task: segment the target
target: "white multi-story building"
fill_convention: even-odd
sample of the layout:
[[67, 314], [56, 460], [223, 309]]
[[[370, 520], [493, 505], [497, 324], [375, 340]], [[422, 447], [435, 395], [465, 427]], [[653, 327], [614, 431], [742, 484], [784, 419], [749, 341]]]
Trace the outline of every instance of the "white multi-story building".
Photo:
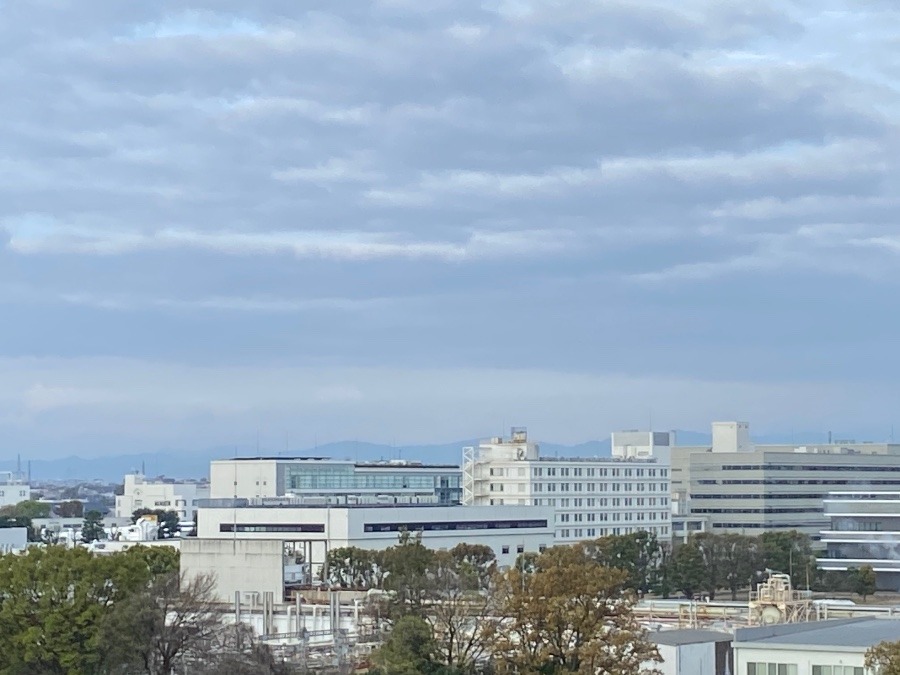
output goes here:
[[630, 430], [611, 433], [611, 449], [613, 458], [626, 459], [641, 459], [656, 458], [659, 463], [670, 464], [671, 448], [675, 443], [675, 432], [661, 432]]
[[31, 489], [27, 482], [23, 481], [18, 474], [11, 472], [0, 472], [0, 507], [9, 506], [13, 506], [23, 501], [27, 501], [31, 499]]
[[661, 540], [671, 537], [671, 514], [668, 466], [651, 457], [569, 458], [541, 457], [538, 445], [529, 441], [525, 429], [514, 429], [510, 439], [497, 438], [463, 450], [463, 504], [474, 506], [509, 505], [552, 507], [555, 512], [555, 536], [557, 543], [568, 543], [610, 535], [627, 534], [641, 530], [656, 534]]
[[137, 509], [175, 511], [182, 522], [195, 522], [196, 511], [198, 500], [210, 498], [210, 488], [208, 483], [192, 481], [178, 481], [165, 479], [149, 480], [141, 474], [127, 474], [124, 479], [123, 495], [116, 497], [116, 518], [129, 518]]

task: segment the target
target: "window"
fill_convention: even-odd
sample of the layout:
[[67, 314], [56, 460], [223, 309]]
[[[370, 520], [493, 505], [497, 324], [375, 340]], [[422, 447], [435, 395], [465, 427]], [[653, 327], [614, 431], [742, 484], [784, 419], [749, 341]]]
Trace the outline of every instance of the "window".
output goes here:
[[517, 553], [520, 554], [524, 553], [524, 545], [520, 544], [518, 545], [517, 546]]
[[760, 662], [747, 662], [747, 675], [798, 675], [798, 666], [794, 664], [772, 663]]
[[812, 665], [812, 675], [864, 675], [864, 668], [862, 667], [835, 665]]
[[509, 550], [510, 550], [508, 545], [503, 545], [501, 551], [502, 549], [502, 554], [509, 554]]

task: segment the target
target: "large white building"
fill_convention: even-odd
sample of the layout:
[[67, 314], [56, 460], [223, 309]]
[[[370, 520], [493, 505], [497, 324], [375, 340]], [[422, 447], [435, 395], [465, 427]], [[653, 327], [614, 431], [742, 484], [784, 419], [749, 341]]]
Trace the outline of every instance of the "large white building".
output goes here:
[[127, 474], [124, 479], [123, 494], [116, 497], [115, 515], [119, 518], [129, 518], [137, 509], [176, 511], [181, 522], [195, 522], [198, 500], [210, 498], [210, 486], [205, 482], [165, 480], [148, 480], [141, 474]]
[[610, 535], [628, 534], [640, 530], [651, 532], [663, 539], [671, 537], [671, 516], [668, 465], [658, 462], [655, 457], [573, 458], [542, 457], [538, 445], [529, 441], [525, 429], [514, 429], [510, 439], [494, 438], [475, 447], [465, 448], [463, 452], [463, 503], [472, 506], [528, 505], [555, 509], [555, 542], [568, 543]]
[[0, 507], [9, 506], [13, 506], [23, 501], [27, 501], [31, 499], [31, 488], [18, 474], [11, 472], [0, 472]]
[[367, 463], [335, 460], [322, 457], [252, 457], [212, 461], [210, 472], [210, 495], [212, 499], [229, 498], [263, 499], [290, 496], [316, 496], [340, 498], [374, 496], [391, 496], [394, 501], [420, 502], [429, 501], [446, 505], [459, 504], [461, 500], [461, 469], [453, 465], [432, 465], [419, 462], [397, 460]]
[[676, 446], [672, 449], [671, 482], [673, 508], [678, 517], [707, 517], [710, 531], [756, 534], [772, 530], [799, 530], [818, 540], [820, 530], [827, 530], [828, 518], [824, 512], [824, 500], [830, 491], [860, 487], [900, 490], [900, 444], [840, 442], [814, 445], [753, 445], [750, 440], [749, 427], [745, 422], [713, 423], [712, 445], [699, 446]]

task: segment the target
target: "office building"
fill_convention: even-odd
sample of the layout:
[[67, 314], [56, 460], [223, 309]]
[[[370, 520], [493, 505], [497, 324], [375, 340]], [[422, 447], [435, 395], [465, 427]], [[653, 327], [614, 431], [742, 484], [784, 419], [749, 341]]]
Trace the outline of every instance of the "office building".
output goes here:
[[735, 674], [760, 675], [868, 675], [864, 666], [865, 653], [871, 647], [883, 641], [896, 641], [900, 635], [900, 621], [890, 618], [863, 618], [857, 618], [768, 625], [754, 628], [737, 628], [733, 642]]
[[879, 590], [900, 591], [900, 491], [865, 491], [830, 492], [824, 503], [824, 515], [830, 519], [830, 526], [821, 532], [821, 542], [825, 547], [824, 555], [817, 560], [817, 566], [824, 571], [845, 571], [864, 566], [871, 566], [876, 572], [876, 585]]
[[210, 472], [210, 497], [214, 499], [225, 498], [240, 498], [259, 499], [292, 496], [350, 497], [381, 495], [397, 503], [430, 501], [446, 505], [459, 504], [461, 500], [461, 469], [453, 465], [430, 465], [417, 462], [397, 460], [369, 463], [334, 460], [322, 457], [291, 458], [279, 457], [255, 457], [212, 461]]
[[830, 491], [864, 486], [900, 490], [900, 444], [857, 443], [848, 441], [817, 445], [752, 445], [747, 423], [714, 423], [712, 444], [707, 446], [675, 446], [672, 451], [671, 480], [673, 511], [677, 517], [700, 516], [708, 518], [710, 531], [755, 534], [770, 530], [799, 530], [818, 540], [820, 530], [827, 529], [828, 518], [824, 513], [824, 500]]
[[463, 504], [480, 507], [506, 505], [550, 507], [555, 510], [556, 543], [568, 543], [610, 535], [628, 534], [640, 530], [651, 532], [663, 539], [671, 537], [671, 514], [669, 500], [669, 467], [653, 457], [617, 457], [559, 458], [542, 456], [538, 445], [529, 441], [525, 429], [513, 429], [510, 439], [496, 437], [475, 447], [463, 449]]
[[0, 507], [7, 506], [13, 506], [23, 501], [27, 501], [31, 499], [31, 489], [27, 482], [23, 479], [22, 475], [14, 472], [0, 472]]
[[116, 497], [115, 514], [117, 518], [129, 518], [137, 509], [175, 511], [181, 521], [187, 524], [194, 522], [198, 500], [209, 498], [210, 487], [208, 483], [193, 481], [179, 481], [167, 479], [148, 480], [143, 474], [127, 474], [124, 479], [123, 494]]

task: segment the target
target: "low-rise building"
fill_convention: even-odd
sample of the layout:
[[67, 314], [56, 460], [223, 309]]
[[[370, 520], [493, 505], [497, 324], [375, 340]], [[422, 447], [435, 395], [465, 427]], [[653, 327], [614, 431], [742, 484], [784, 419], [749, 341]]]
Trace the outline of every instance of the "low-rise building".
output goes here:
[[538, 444], [529, 441], [525, 429], [513, 429], [510, 439], [497, 438], [463, 450], [463, 503], [469, 506], [511, 505], [549, 507], [555, 511], [555, 543], [569, 543], [611, 535], [623, 535], [642, 530], [656, 534], [662, 541], [671, 538], [671, 514], [669, 484], [669, 466], [650, 456], [610, 457], [563, 458], [542, 456]]
[[817, 560], [817, 566], [824, 571], [845, 571], [864, 566], [871, 566], [876, 573], [876, 583], [878, 590], [900, 591], [900, 491], [863, 490], [831, 492], [825, 500], [825, 514], [830, 520], [830, 526], [821, 532], [821, 543], [825, 545], [824, 555]]
[[127, 474], [124, 479], [123, 494], [116, 497], [115, 515], [120, 518], [130, 517], [138, 509], [173, 511], [177, 513], [180, 521], [187, 523], [194, 523], [198, 500], [210, 498], [210, 485], [202, 481], [179, 481], [163, 478], [148, 480], [143, 474]]
[[24, 527], [12, 527], [10, 528], [0, 528], [0, 554], [12, 553], [16, 553], [25, 549], [28, 544], [28, 528]]
[[735, 675], [869, 675], [864, 666], [865, 653], [871, 647], [883, 641], [895, 641], [900, 639], [900, 622], [894, 618], [857, 618], [769, 625], [753, 628], [742, 628], [735, 631], [734, 647]]

